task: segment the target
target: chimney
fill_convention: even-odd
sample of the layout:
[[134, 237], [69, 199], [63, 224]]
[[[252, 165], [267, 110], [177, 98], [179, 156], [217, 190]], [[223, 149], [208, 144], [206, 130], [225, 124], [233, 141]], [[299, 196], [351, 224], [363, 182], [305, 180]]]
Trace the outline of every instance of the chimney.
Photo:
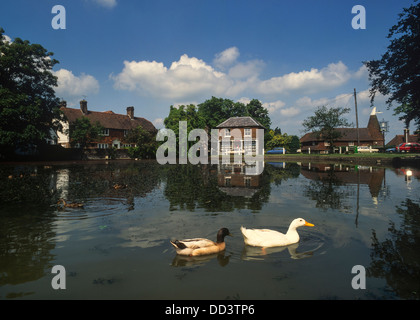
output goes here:
[[410, 129], [406, 128], [404, 130], [404, 139], [407, 144], [409, 141], [409, 130]]
[[134, 107], [132, 106], [128, 107], [127, 108], [127, 114], [130, 118], [132, 121], [134, 118]]
[[86, 115], [88, 114], [87, 103], [87, 101], [83, 99], [83, 100], [80, 101], [80, 108], [83, 114]]

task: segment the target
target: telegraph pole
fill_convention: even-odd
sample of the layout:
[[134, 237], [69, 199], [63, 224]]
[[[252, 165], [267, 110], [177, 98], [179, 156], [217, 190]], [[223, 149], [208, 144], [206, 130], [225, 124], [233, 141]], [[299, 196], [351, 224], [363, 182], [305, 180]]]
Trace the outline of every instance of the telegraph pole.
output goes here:
[[356, 90], [354, 87], [354, 96], [355, 104], [356, 120], [357, 136], [357, 146], [359, 146], [360, 142], [359, 135], [359, 131], [358, 118], [357, 101], [356, 94]]

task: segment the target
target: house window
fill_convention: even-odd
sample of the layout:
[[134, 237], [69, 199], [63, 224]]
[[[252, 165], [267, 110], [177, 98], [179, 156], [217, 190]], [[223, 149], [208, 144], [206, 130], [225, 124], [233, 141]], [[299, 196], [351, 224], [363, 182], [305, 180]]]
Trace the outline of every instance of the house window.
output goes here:
[[130, 130], [124, 130], [124, 136], [125, 138], [128, 134], [128, 131]]
[[98, 143], [97, 146], [99, 149], [107, 149], [108, 148], [108, 144], [100, 143]]
[[231, 136], [230, 133], [230, 129], [225, 129], [225, 137], [230, 137]]
[[325, 141], [324, 142], [324, 146], [330, 146], [330, 143]]
[[250, 187], [251, 185], [251, 177], [245, 177], [244, 180], [245, 187]]
[[245, 128], [244, 131], [244, 136], [246, 137], [250, 137], [251, 135], [251, 129], [249, 128]]
[[350, 146], [354, 146], [354, 142], [349, 142], [348, 145]]
[[103, 130], [102, 129], [101, 135], [105, 136], [109, 136], [109, 129], [107, 128]]

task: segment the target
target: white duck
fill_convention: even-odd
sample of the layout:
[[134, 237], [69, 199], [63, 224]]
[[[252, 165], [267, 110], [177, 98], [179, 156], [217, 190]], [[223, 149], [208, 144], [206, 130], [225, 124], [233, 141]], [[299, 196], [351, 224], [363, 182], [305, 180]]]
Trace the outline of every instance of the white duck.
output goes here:
[[241, 229], [245, 244], [252, 246], [267, 247], [273, 247], [290, 245], [299, 241], [299, 235], [296, 228], [303, 226], [308, 226], [312, 227], [315, 225], [308, 222], [301, 218], [297, 218], [292, 221], [290, 225], [286, 234], [281, 233], [277, 231], [266, 229], [247, 229], [242, 226]]

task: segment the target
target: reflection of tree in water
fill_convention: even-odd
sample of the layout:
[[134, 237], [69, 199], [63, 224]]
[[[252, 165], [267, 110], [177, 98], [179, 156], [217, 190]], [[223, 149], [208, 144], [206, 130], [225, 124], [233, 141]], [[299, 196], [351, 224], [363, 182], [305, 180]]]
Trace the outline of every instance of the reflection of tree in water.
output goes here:
[[218, 185], [217, 165], [173, 165], [165, 167], [166, 173], [166, 186], [164, 192], [165, 197], [170, 201], [170, 210], [185, 210], [193, 211], [199, 208], [203, 208], [207, 211], [212, 212], [220, 211], [229, 212], [235, 209], [243, 209], [260, 210], [265, 202], [267, 204], [270, 194], [270, 186], [269, 175], [263, 172], [261, 175], [261, 182], [259, 187], [252, 197], [233, 196], [221, 191]]
[[378, 240], [375, 230], [372, 231], [372, 250], [371, 255], [372, 261], [366, 273], [370, 276], [380, 278], [385, 278], [388, 284], [400, 298], [409, 299], [420, 299], [420, 205], [407, 198], [402, 204], [401, 207], [397, 207], [397, 213], [402, 216], [402, 221], [401, 225], [398, 229], [394, 222], [390, 222], [389, 233], [390, 237], [381, 242]]
[[321, 177], [316, 180], [310, 180], [309, 185], [305, 186], [304, 191], [304, 195], [310, 198], [316, 202], [316, 207], [326, 210], [329, 209], [334, 209], [347, 211], [351, 209], [350, 205], [345, 203], [345, 199], [347, 199], [353, 193], [351, 189], [344, 183], [339, 179], [337, 177], [333, 169], [327, 171], [327, 174]]
[[[42, 278], [54, 257], [52, 251], [55, 247], [54, 234], [52, 227], [54, 216], [53, 212], [50, 208], [47, 212], [44, 207], [40, 207], [35, 204], [31, 205], [27, 204], [11, 205], [7, 204], [2, 207], [0, 214], [0, 287], [4, 285], [14, 285], [36, 280]], [[21, 291], [21, 293], [9, 293], [7, 297], [11, 298], [28, 294]]]
[[268, 165], [266, 165], [265, 170], [269, 173], [270, 177], [270, 181], [276, 185], [277, 186], [281, 185], [282, 181], [286, 181], [289, 179], [293, 179], [299, 177], [301, 169], [301, 167], [296, 163], [268, 163]]

